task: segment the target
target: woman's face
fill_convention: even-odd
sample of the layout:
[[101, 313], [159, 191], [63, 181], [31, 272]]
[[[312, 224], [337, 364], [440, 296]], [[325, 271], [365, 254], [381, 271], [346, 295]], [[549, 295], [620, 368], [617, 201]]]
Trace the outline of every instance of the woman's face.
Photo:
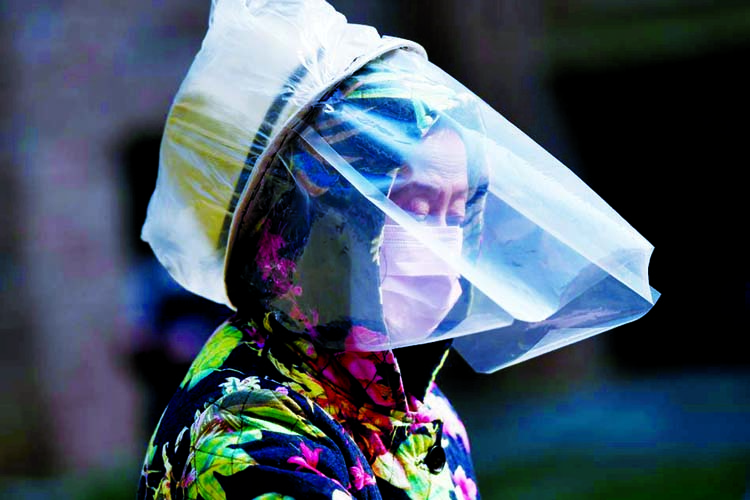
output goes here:
[[415, 147], [406, 164], [401, 170], [388, 197], [400, 207], [428, 225], [441, 226], [454, 226], [462, 224], [465, 214], [468, 191], [467, 155], [465, 146], [459, 134], [450, 129], [443, 128], [429, 134]]
[[[431, 251], [407, 231], [387, 219], [380, 251], [381, 291], [384, 318], [391, 341], [397, 345], [425, 339], [437, 329], [462, 294], [458, 275], [442, 258]], [[390, 194], [390, 199], [428, 227], [426, 232], [449, 254], [460, 255], [463, 239], [461, 225], [464, 219], [468, 190], [467, 157], [464, 144], [457, 132], [447, 129], [439, 129], [426, 137], [415, 147], [396, 180]]]

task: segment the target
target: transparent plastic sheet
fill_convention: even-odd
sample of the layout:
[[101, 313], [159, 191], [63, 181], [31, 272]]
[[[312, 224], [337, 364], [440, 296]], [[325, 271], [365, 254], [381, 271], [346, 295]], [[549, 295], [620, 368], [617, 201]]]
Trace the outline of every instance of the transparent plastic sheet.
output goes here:
[[243, 192], [265, 157], [273, 153], [274, 144], [288, 123], [326, 91], [369, 60], [389, 50], [403, 46], [423, 54], [423, 48], [412, 42], [379, 35], [373, 27], [348, 24], [343, 16], [323, 0], [213, 0], [208, 30], [201, 48], [174, 99], [168, 116], [161, 145], [159, 175], [141, 235], [174, 279], [187, 289], [210, 300], [233, 307], [224, 285], [225, 263], [233, 219]]
[[[648, 284], [647, 270], [652, 246], [575, 175], [465, 87], [427, 61], [421, 47], [408, 41], [379, 37], [372, 27], [351, 25], [322, 0], [248, 1], [214, 0], [208, 35], [170, 110], [162, 144], [159, 177], [142, 235], [172, 276], [188, 290], [233, 307], [267, 311], [289, 331], [312, 335], [319, 343], [333, 349], [380, 350], [455, 337], [454, 346], [477, 371], [490, 372], [631, 321], [647, 313], [659, 296]], [[229, 282], [248, 293], [227, 296]]]
[[[387, 218], [421, 243], [425, 249], [463, 279], [464, 310], [457, 314], [458, 303], [433, 330], [394, 334], [390, 329], [386, 311], [386, 334], [378, 343], [369, 338], [356, 348], [376, 350], [457, 337], [455, 347], [477, 371], [490, 372], [637, 319], [650, 309], [659, 296], [648, 284], [648, 263], [653, 247], [575, 175], [467, 89], [423, 58], [406, 52], [395, 52], [370, 65], [380, 73], [391, 72], [395, 85], [382, 84], [361, 92], [363, 105], [349, 95], [332, 96], [321, 105], [314, 124], [300, 129], [300, 137], [323, 162], [313, 162], [315, 168], [327, 167], [329, 176], [339, 175], [362, 196], [356, 202], [372, 204]], [[411, 170], [407, 179], [422, 177], [432, 168], [419, 149], [435, 130], [451, 130], [460, 138], [467, 157], [463, 167], [466, 179], [480, 179], [484, 186], [468, 186], [469, 190], [486, 191], [483, 196], [466, 199], [466, 212], [480, 211], [472, 220], [463, 219], [462, 228], [476, 243], [464, 245], [462, 254], [436, 236], [436, 229], [451, 223], [414, 213], [393, 201], [393, 190], [399, 183], [398, 171]], [[339, 139], [352, 131], [320, 132], [321, 124], [346, 124], [358, 137], [395, 160], [396, 174], [392, 183], [384, 182], [383, 158], [351, 162], [351, 139]], [[408, 101], [416, 98], [427, 123], [416, 135], [403, 132], [404, 122], [391, 110], [378, 108], [376, 101], [389, 102], [381, 96]], [[427, 282], [403, 292], [403, 300], [418, 303]], [[353, 291], [349, 301], [372, 302], [372, 296], [355, 297]], [[378, 324], [379, 317], [360, 318], [364, 324]], [[304, 163], [295, 164], [297, 178]], [[432, 180], [439, 186], [444, 184], [433, 175]], [[306, 178], [321, 176], [308, 171]], [[384, 312], [371, 309], [373, 316]]]

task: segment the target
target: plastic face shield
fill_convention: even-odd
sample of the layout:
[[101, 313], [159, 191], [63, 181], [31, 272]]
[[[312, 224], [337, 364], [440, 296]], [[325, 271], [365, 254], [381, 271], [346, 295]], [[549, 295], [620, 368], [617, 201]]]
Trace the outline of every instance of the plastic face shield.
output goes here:
[[[465, 87], [419, 55], [399, 49], [370, 64], [364, 75], [356, 75], [323, 100], [291, 135], [295, 147], [278, 153], [303, 196], [312, 226], [307, 247], [319, 239], [328, 252], [345, 254], [331, 269], [344, 265], [350, 278], [343, 292], [352, 327], [365, 335], [348, 335], [347, 348], [358, 350], [380, 350], [455, 337], [454, 346], [476, 371], [490, 372], [564, 346], [641, 317], [653, 306], [659, 294], [648, 285], [647, 267], [653, 247], [573, 173]], [[300, 292], [287, 310], [308, 311], [303, 317], [320, 325], [340, 319], [339, 304], [326, 304], [334, 283], [317, 294]], [[316, 273], [314, 251], [304, 251], [294, 275]], [[332, 221], [322, 222], [332, 212], [349, 221], [345, 230]], [[374, 265], [378, 270], [373, 287], [373, 275], [362, 270]]]

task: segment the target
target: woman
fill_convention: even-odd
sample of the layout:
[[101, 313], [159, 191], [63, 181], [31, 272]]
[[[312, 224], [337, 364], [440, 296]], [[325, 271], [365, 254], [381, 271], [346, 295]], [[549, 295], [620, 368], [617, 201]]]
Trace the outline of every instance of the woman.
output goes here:
[[[376, 290], [369, 302], [378, 303], [377, 286], [382, 290], [383, 313], [393, 345], [410, 341], [412, 333], [424, 337], [434, 332], [461, 295], [458, 275], [416, 240], [357, 199], [358, 191], [321, 161], [299, 135], [279, 150], [254, 195], [245, 207], [227, 271], [228, 295], [239, 312], [213, 335], [196, 360], [168, 408], [151, 443], [141, 485], [140, 497], [240, 498], [477, 498], [465, 428], [432, 381], [449, 348], [445, 341], [414, 355], [404, 350], [401, 362], [410, 364], [409, 377], [404, 378], [392, 351], [360, 352], [346, 348], [378, 337], [378, 331], [344, 321], [321, 323], [321, 317], [353, 295], [341, 292], [344, 281], [355, 280], [360, 287]], [[458, 132], [435, 121], [420, 130], [419, 121], [426, 118], [395, 77], [387, 79], [390, 66], [378, 58], [341, 84], [305, 120], [342, 153], [361, 155], [359, 171], [389, 180], [391, 200], [426, 223], [460, 250], [463, 240], [461, 227], [470, 193], [466, 150]], [[396, 126], [413, 140], [414, 152], [387, 149], [361, 130], [350, 108], [367, 109], [371, 117]], [[434, 268], [413, 284], [396, 269], [409, 248], [418, 253], [422, 270], [431, 263]], [[381, 232], [380, 266], [372, 259], [355, 259], [357, 241], [371, 245]], [[407, 291], [424, 289], [433, 295], [424, 302], [412, 298]], [[317, 306], [310, 309], [297, 300], [302, 296]], [[349, 252], [331, 239], [343, 237]], [[353, 260], [361, 269], [350, 269]]]
[[[214, 333], [192, 365], [151, 438], [141, 476], [138, 498], [251, 499], [295, 498], [478, 499], [465, 429], [433, 381], [454, 338], [462, 354], [479, 369], [488, 372], [550, 349], [549, 338], [558, 346], [642, 315], [656, 299], [633, 290], [644, 283], [619, 271], [624, 248], [629, 260], [651, 250], [628, 231], [612, 230], [600, 254], [582, 251], [580, 233], [603, 232], [609, 212], [594, 199], [580, 218], [578, 201], [587, 188], [563, 172], [549, 173], [550, 162], [519, 132], [457, 82], [426, 61], [423, 50], [412, 42], [379, 37], [372, 28], [350, 25], [326, 3], [316, 0], [258, 1], [222, 0], [214, 2], [207, 37], [171, 108], [162, 145], [159, 178], [142, 234], [174, 278], [189, 290], [238, 310]], [[578, 221], [574, 238], [554, 232], [572, 220]], [[535, 198], [528, 180], [545, 185], [547, 192]], [[556, 210], [538, 212], [547, 200]]]

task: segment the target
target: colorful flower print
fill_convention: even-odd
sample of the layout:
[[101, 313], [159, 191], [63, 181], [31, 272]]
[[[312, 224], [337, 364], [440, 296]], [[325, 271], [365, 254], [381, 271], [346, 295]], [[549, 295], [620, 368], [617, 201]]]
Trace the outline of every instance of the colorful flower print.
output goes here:
[[[283, 343], [264, 327], [236, 321], [223, 325], [208, 342], [166, 410], [147, 448], [138, 500], [288, 500], [312, 498], [338, 500], [477, 500], [479, 496], [466, 448], [465, 429], [439, 390], [433, 387], [423, 403], [412, 396], [407, 399], [392, 352], [343, 353], [320, 348], [309, 337], [297, 336]], [[445, 452], [445, 465], [437, 468], [429, 454], [442, 442]]]
[[350, 473], [353, 479], [352, 485], [356, 490], [360, 490], [366, 486], [371, 485], [375, 485], [376, 481], [374, 477], [368, 474], [362, 465], [360, 460], [358, 459], [356, 465], [349, 468]]
[[456, 494], [459, 500], [476, 500], [477, 496], [477, 487], [475, 482], [470, 478], [468, 478], [462, 466], [458, 466], [458, 467], [452, 476], [453, 481], [456, 486]]
[[443, 421], [443, 429], [447, 435], [453, 438], [458, 438], [467, 452], [470, 451], [470, 445], [468, 435], [465, 427], [453, 409], [445, 398], [435, 395], [433, 391], [429, 391], [425, 397], [424, 406], [429, 408], [429, 415], [434, 419], [439, 419]]
[[220, 328], [211, 336], [202, 350], [195, 359], [182, 382], [179, 388], [183, 389], [192, 390], [198, 382], [202, 380], [209, 374], [221, 368], [229, 355], [241, 342], [243, 337], [241, 331], [227, 326]]
[[317, 466], [322, 449], [320, 448], [312, 449], [308, 448], [304, 442], [300, 442], [299, 448], [301, 452], [301, 456], [292, 456], [286, 462], [298, 465], [297, 469], [298, 471], [304, 469], [325, 477], [325, 475], [318, 471]]

